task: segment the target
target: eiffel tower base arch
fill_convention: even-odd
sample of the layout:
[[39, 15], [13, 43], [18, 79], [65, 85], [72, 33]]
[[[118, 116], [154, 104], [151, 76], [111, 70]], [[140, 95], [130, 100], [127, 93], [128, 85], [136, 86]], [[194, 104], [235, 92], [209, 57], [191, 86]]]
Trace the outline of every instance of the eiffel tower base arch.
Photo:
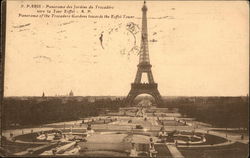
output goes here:
[[131, 89], [126, 99], [125, 100], [125, 104], [128, 105], [132, 105], [134, 100], [138, 95], [143, 94], [148, 94], [152, 96], [154, 98], [157, 105], [158, 106], [162, 105], [163, 103], [161, 96], [157, 88], [157, 83], [132, 83], [131, 85]]

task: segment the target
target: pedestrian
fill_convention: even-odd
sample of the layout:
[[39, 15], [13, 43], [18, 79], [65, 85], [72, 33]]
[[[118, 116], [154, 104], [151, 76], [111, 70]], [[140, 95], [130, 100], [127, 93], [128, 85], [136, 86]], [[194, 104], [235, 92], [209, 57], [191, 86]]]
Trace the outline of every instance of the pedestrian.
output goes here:
[[10, 133], [10, 138], [14, 137], [13, 136], [13, 133]]
[[154, 144], [152, 139], [151, 137], [150, 143], [151, 141], [149, 151], [150, 157], [155, 157], [155, 155], [156, 157]]
[[241, 134], [241, 140], [245, 139], [244, 138], [244, 134]]
[[53, 155], [56, 155], [57, 149], [56, 148], [52, 150]]
[[136, 151], [135, 143], [130, 144], [132, 145], [132, 150], [131, 148], [130, 155], [131, 157], [135, 157], [138, 156], [137, 149]]

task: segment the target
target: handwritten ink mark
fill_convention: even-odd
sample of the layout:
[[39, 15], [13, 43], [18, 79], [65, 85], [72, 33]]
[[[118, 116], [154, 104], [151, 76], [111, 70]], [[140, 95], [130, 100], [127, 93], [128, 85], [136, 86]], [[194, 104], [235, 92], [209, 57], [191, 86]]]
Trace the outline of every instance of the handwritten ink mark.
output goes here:
[[103, 44], [103, 32], [102, 32], [99, 38], [100, 42], [102, 48], [104, 49]]
[[53, 60], [49, 57], [45, 56], [34, 56], [36, 57], [32, 57], [36, 60], [37, 63], [45, 62], [46, 61], [50, 62]]
[[62, 33], [67, 31], [65, 30], [61, 30], [61, 31], [56, 32], [58, 33]]
[[152, 40], [149, 41], [151, 42], [157, 42], [157, 40], [156, 39], [152, 39]]
[[67, 25], [73, 23], [75, 21], [71, 21], [67, 22], [64, 23], [58, 25], [60, 26]]
[[20, 29], [19, 32], [30, 30], [31, 29]]
[[29, 23], [27, 24], [15, 26], [12, 27], [14, 28], [20, 28], [25, 27], [31, 25], [31, 23]]

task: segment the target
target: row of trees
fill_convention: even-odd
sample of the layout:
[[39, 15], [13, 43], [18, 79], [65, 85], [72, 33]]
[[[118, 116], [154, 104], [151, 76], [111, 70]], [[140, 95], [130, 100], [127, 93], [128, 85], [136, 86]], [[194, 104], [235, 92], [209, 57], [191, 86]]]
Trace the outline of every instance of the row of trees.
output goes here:
[[249, 129], [248, 128], [248, 121], [249, 117], [248, 108], [249, 108], [247, 100], [238, 99], [234, 99], [234, 101], [230, 101], [230, 97], [226, 100], [222, 101], [218, 101], [219, 99], [217, 101], [211, 102], [202, 103], [198, 102], [184, 102], [176, 106], [177, 107], [178, 107], [180, 113], [189, 117], [193, 117], [200, 121], [211, 124], [218, 127], [234, 127], [236, 128], [241, 127]]
[[68, 121], [91, 116], [96, 116], [104, 110], [116, 110], [119, 108], [120, 100], [115, 100], [113, 101], [109, 99], [98, 100], [94, 102], [81, 102], [74, 100], [69, 100], [63, 103], [61, 99], [53, 99], [41, 101], [37, 101], [36, 99], [24, 100], [5, 99], [3, 102], [3, 119], [2, 124], [5, 129], [10, 127], [11, 125], [16, 124], [23, 126], [30, 125], [38, 125], [48, 123], [63, 121]]
[[[81, 118], [92, 116], [96, 116], [102, 113], [105, 113], [106, 110], [113, 111], [117, 111], [121, 105], [122, 101], [118, 99], [116, 100], [107, 99], [97, 100], [94, 102], [71, 100], [64, 102], [59, 98], [52, 99], [40, 101], [36, 99], [21, 100], [19, 99], [4, 99], [2, 109], [3, 110], [2, 125], [3, 128], [9, 128], [11, 124], [28, 125], [37, 125], [54, 122], [75, 120]], [[189, 117], [193, 117], [200, 121], [211, 124], [215, 126], [222, 127], [241, 127], [248, 128], [248, 121], [249, 117], [248, 108], [248, 99], [236, 98], [232, 98], [211, 98], [210, 99], [204, 98], [203, 99], [199, 98], [198, 99], [178, 98], [171, 100], [165, 100], [165, 105], [162, 107], [167, 107], [178, 108], [180, 113]]]

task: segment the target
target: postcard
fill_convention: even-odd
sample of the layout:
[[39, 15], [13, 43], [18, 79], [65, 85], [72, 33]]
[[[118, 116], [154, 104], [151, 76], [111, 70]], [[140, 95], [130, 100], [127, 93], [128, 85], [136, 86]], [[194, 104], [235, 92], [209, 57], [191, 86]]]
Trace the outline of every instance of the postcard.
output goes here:
[[7, 0], [2, 3], [3, 8], [2, 35], [2, 62], [1, 60], [3, 93], [1, 105], [1, 156], [28, 156], [37, 157], [43, 156], [120, 157], [225, 158], [246, 158], [249, 154], [249, 105], [249, 3], [245, 1], [176, 1], [139, 0], [110, 1], [28, 0]]

